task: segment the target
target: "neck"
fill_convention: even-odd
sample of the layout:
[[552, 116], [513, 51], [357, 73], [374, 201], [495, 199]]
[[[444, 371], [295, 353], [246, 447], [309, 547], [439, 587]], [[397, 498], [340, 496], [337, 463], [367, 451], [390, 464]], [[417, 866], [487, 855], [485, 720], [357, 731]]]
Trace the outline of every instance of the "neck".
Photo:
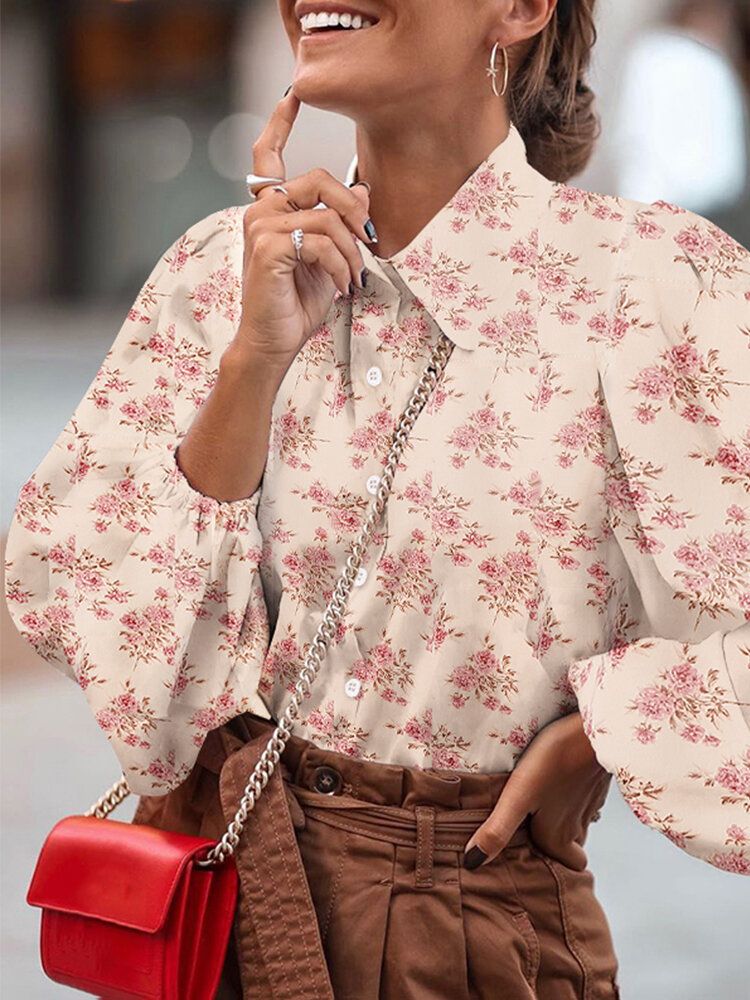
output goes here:
[[443, 109], [440, 121], [422, 119], [404, 127], [390, 128], [358, 122], [356, 135], [357, 179], [367, 181], [371, 185], [370, 212], [378, 234], [378, 242], [368, 248], [379, 257], [387, 258], [404, 248], [444, 206], [476, 168], [508, 134], [509, 122], [504, 103], [495, 96], [493, 104], [480, 108], [473, 116], [464, 104], [455, 117], [446, 117]]

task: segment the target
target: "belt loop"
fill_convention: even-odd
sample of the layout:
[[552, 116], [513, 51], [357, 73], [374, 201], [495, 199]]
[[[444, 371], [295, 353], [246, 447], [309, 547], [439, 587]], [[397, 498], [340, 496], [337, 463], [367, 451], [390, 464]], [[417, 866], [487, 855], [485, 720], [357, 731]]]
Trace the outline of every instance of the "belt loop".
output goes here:
[[433, 867], [435, 832], [435, 807], [427, 805], [417, 805], [415, 808], [417, 840], [415, 870], [415, 887], [420, 888], [431, 888], [433, 884]]

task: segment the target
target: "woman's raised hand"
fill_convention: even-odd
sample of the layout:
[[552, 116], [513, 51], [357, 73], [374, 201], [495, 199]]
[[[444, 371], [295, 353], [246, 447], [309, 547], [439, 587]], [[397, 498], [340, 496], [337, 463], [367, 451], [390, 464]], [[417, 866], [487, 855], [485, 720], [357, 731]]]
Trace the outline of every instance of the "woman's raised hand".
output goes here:
[[[290, 198], [300, 208], [296, 211], [283, 192], [273, 190], [273, 184], [262, 188], [245, 213], [242, 312], [234, 346], [285, 370], [330, 309], [336, 289], [348, 295], [350, 281], [362, 288], [364, 264], [356, 238], [371, 242], [365, 226], [369, 218], [369, 190], [362, 184], [349, 188], [323, 168], [317, 168], [284, 182]], [[292, 90], [282, 98], [253, 146], [253, 171], [260, 175], [286, 178], [283, 152], [301, 103]], [[299, 226], [305, 233], [299, 261], [290, 233]], [[314, 208], [321, 201], [328, 207]]]

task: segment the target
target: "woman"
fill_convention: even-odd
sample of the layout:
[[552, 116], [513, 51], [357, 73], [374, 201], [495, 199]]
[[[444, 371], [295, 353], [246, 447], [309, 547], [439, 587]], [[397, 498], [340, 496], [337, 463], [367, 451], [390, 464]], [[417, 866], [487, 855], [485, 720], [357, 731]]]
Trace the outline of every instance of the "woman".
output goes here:
[[[726, 870], [748, 873], [750, 518], [750, 262], [748, 252], [707, 220], [676, 205], [588, 193], [565, 183], [589, 158], [597, 127], [585, 74], [594, 37], [592, 0], [460, 0], [363, 2], [351, 23], [311, 31], [308, 15], [347, 6], [280, 0], [281, 15], [297, 57], [294, 81], [253, 148], [258, 199], [200, 220], [169, 248], [144, 286], [96, 379], [51, 451], [23, 489], [8, 540], [7, 596], [15, 622], [40, 653], [80, 683], [140, 802], [135, 821], [219, 837], [232, 817], [254, 762], [288, 701], [331, 591], [379, 487], [395, 425], [436, 345], [445, 341], [450, 356], [397, 464], [387, 507], [281, 762], [284, 779], [261, 796], [237, 851], [242, 896], [219, 996], [375, 998], [616, 998], [617, 959], [582, 844], [614, 776], [636, 816], [690, 855]], [[357, 123], [357, 154], [345, 184], [320, 169], [285, 180], [283, 151], [301, 101], [343, 113]]]

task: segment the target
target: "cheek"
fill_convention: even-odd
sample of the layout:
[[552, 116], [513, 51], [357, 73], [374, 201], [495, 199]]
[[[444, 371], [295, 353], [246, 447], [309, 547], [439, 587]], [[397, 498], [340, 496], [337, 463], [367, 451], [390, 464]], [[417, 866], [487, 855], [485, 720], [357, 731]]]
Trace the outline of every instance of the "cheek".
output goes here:
[[436, 86], [460, 83], [463, 87], [470, 86], [477, 77], [477, 68], [485, 58], [489, 60], [489, 51], [478, 32], [477, 27], [465, 14], [461, 14], [452, 9], [456, 6], [452, 3], [445, 6], [432, 5], [432, 13], [425, 11], [418, 17], [405, 18], [399, 26], [399, 46], [406, 45], [405, 56], [414, 76], [420, 75], [424, 81]]

